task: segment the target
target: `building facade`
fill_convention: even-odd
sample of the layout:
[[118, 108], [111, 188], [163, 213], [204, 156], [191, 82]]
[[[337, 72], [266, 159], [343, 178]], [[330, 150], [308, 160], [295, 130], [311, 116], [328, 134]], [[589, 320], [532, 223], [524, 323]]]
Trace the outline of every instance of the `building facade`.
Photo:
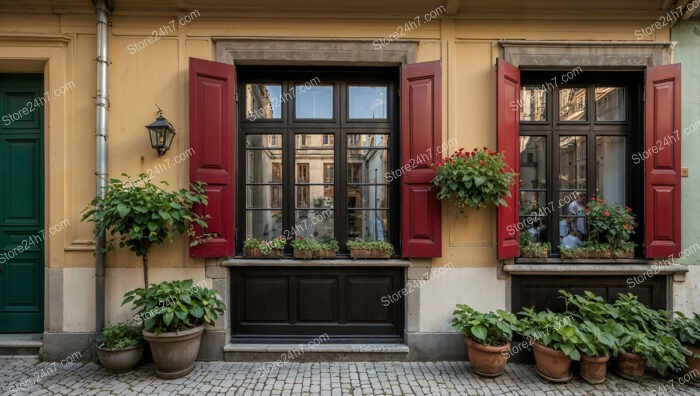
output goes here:
[[[480, 310], [561, 307], [555, 297], [558, 289], [591, 290], [612, 299], [618, 292], [633, 292], [653, 307], [697, 311], [697, 271], [668, 257], [683, 256], [688, 264], [696, 264], [693, 172], [681, 179], [700, 143], [692, 133], [655, 150], [655, 142], [693, 125], [696, 94], [690, 64], [698, 58], [692, 22], [670, 27], [695, 8], [659, 0], [627, 0], [604, 4], [501, 1], [391, 1], [378, 4], [363, 0], [340, 4], [270, 0], [237, 2], [108, 1], [107, 56], [106, 141], [109, 176], [146, 174], [180, 189], [195, 181], [207, 181], [209, 228], [216, 238], [191, 250], [183, 237], [151, 252], [151, 281], [193, 278], [218, 290], [230, 309], [205, 336], [199, 358], [238, 360], [264, 355], [274, 343], [302, 343], [327, 333], [326, 352], [342, 352], [345, 358], [464, 359], [463, 336], [454, 332], [448, 323], [456, 303], [467, 303]], [[98, 45], [95, 6], [78, 0], [0, 6], [0, 82], [2, 173], [0, 240], [4, 249], [0, 333], [43, 333], [43, 354], [50, 361], [88, 348], [94, 338], [100, 302], [91, 225], [79, 219], [96, 190], [95, 113]], [[485, 146], [505, 153], [509, 165], [521, 174], [506, 207], [460, 211], [448, 202], [438, 202], [430, 186], [436, 162], [457, 150]], [[602, 197], [630, 208], [638, 217], [635, 259], [562, 261], [557, 254], [560, 221], [586, 226], [568, 207], [578, 197]], [[242, 242], [251, 237], [267, 240], [280, 235], [338, 239], [341, 249], [337, 259], [304, 261], [292, 259], [260, 260], [242, 258]], [[141, 261], [123, 248], [108, 254], [104, 282], [105, 322], [116, 323], [134, 314], [120, 304], [124, 293], [142, 284]], [[389, 260], [349, 260], [345, 243], [358, 237], [392, 242], [397, 254]], [[161, 158], [151, 149], [144, 126], [156, 117], [159, 106], [178, 132], [170, 150]], [[542, 260], [518, 259], [518, 232], [529, 232], [554, 246], [552, 257]], [[359, 344], [375, 345], [378, 349], [346, 347]]]

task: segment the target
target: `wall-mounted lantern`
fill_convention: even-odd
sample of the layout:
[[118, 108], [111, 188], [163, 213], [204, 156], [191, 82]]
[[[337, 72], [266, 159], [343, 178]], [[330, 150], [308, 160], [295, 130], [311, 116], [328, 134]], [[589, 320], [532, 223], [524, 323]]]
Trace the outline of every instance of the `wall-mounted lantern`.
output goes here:
[[152, 148], [156, 150], [159, 156], [164, 155], [169, 150], [175, 135], [175, 131], [172, 125], [162, 114], [163, 112], [161, 108], [156, 104], [158, 108], [158, 116], [154, 122], [146, 126], [149, 132], [150, 140]]

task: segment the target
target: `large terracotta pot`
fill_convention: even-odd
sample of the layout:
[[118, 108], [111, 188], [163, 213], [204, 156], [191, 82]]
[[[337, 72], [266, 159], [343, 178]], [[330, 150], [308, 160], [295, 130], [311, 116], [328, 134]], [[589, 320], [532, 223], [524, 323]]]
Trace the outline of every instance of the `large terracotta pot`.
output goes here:
[[466, 336], [465, 343], [467, 345], [468, 357], [471, 364], [473, 372], [484, 377], [495, 377], [501, 375], [503, 372], [509, 356], [508, 352], [510, 349], [510, 343], [500, 346], [487, 346], [479, 343]]
[[545, 379], [555, 382], [565, 382], [571, 379], [570, 367], [571, 365], [571, 358], [567, 356], [564, 352], [551, 348], [545, 346], [535, 341], [533, 344], [534, 357], [535, 357], [537, 373]]
[[125, 348], [117, 349], [112, 349], [101, 347], [97, 349], [99, 361], [106, 370], [115, 373], [123, 373], [132, 370], [140, 361], [143, 355], [144, 346], [142, 342], [141, 344]]
[[580, 374], [583, 379], [592, 384], [599, 384], [604, 382], [606, 378], [607, 366], [610, 357], [590, 357], [582, 354], [580, 364]]
[[647, 359], [635, 353], [621, 352], [617, 359], [616, 369], [616, 373], [623, 378], [631, 380], [635, 380], [639, 379], [644, 375]]
[[700, 378], [696, 377], [700, 371], [700, 357], [695, 357], [700, 355], [700, 347], [696, 347], [688, 345], [684, 345], [692, 352], [692, 355], [685, 358], [688, 367], [683, 370], [684, 373], [693, 377], [692, 381], [696, 382], [700, 382]]
[[150, 345], [152, 354], [156, 367], [156, 375], [161, 378], [166, 379], [173, 379], [185, 376], [193, 370], [195, 361], [199, 351], [201, 339], [205, 326], [201, 325], [194, 328], [178, 332], [168, 332], [157, 335], [144, 329], [143, 333], [144, 339], [148, 341]]

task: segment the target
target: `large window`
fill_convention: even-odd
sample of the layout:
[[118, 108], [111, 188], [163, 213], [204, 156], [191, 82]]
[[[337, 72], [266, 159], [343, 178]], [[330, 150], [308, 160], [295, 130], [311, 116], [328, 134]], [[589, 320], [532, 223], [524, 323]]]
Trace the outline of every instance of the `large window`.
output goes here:
[[398, 249], [399, 182], [389, 183], [386, 177], [398, 164], [396, 76], [395, 71], [386, 69], [360, 69], [352, 70], [284, 68], [257, 68], [239, 67], [239, 95], [240, 135], [238, 144], [244, 152], [239, 152], [239, 178], [244, 181], [236, 194], [245, 198], [246, 206], [238, 208], [237, 225], [238, 247], [247, 237], [269, 240], [281, 234], [289, 239], [297, 237], [336, 238], [341, 244], [341, 254], [346, 254], [345, 243], [350, 239], [362, 238], [391, 241]]
[[[631, 155], [642, 145], [643, 133], [639, 117], [641, 105], [640, 97], [641, 87], [631, 76], [617, 73], [591, 73], [585, 78], [578, 77], [566, 85], [550, 83], [556, 80], [558, 74], [532, 73], [528, 75], [524, 73], [521, 91], [520, 122], [520, 223], [529, 225], [520, 232], [531, 232], [540, 242], [549, 242], [557, 248], [562, 238], [570, 234], [583, 242], [588, 238], [589, 230], [584, 217], [584, 206], [592, 196], [609, 202], [632, 207], [635, 213], [641, 214], [643, 189], [641, 167], [632, 166]], [[640, 235], [636, 235], [637, 242], [641, 241]]]

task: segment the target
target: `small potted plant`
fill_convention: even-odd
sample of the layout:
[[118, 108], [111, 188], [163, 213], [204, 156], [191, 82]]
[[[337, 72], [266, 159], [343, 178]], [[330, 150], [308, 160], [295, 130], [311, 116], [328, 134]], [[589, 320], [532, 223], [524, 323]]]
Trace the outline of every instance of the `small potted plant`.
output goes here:
[[123, 323], [112, 326], [105, 327], [103, 331], [103, 342], [97, 346], [98, 357], [100, 362], [105, 369], [113, 373], [123, 373], [132, 370], [140, 361], [142, 357], [144, 348], [143, 339], [140, 328]]
[[499, 310], [487, 313], [481, 313], [464, 304], [457, 304], [457, 308], [453, 313], [454, 317], [451, 321], [451, 325], [457, 330], [466, 334], [465, 341], [467, 346], [468, 358], [475, 373], [485, 377], [495, 377], [501, 375], [509, 357], [510, 341], [517, 330], [517, 318], [514, 314]]
[[[592, 240], [600, 241], [604, 241], [609, 244], [610, 256], [614, 255], [622, 258], [628, 255], [633, 256], [634, 244], [629, 242], [638, 224], [635, 220], [635, 216], [630, 207], [622, 207], [616, 204], [612, 204], [606, 203], [604, 199], [597, 199], [593, 196], [590, 201], [586, 206], [584, 210], [586, 219], [590, 229], [590, 236]], [[613, 258], [608, 256], [607, 249], [605, 258]]]
[[543, 378], [552, 382], [568, 382], [572, 377], [570, 370], [572, 360], [580, 361], [579, 345], [584, 342], [584, 337], [571, 317], [563, 314], [555, 313], [549, 310], [536, 312], [529, 307], [520, 312], [519, 330], [521, 334], [529, 340], [533, 348], [536, 364], [536, 372]]
[[660, 375], [665, 376], [669, 371], [673, 372], [678, 371], [686, 367], [685, 356], [690, 353], [676, 338], [672, 330], [672, 323], [666, 311], [652, 309], [638, 301], [637, 297], [630, 293], [618, 294], [618, 298], [613, 305], [619, 312], [618, 321], [624, 326], [626, 333], [620, 341], [622, 351], [617, 360], [617, 372], [625, 378], [640, 378], [643, 374], [643, 369], [647, 361]]
[[149, 343], [156, 368], [157, 377], [167, 379], [173, 379], [183, 377], [192, 371], [206, 325], [213, 326], [219, 315], [223, 314], [226, 307], [215, 291], [199, 285], [193, 285], [193, 280], [163, 282], [152, 285], [146, 289], [140, 288], [125, 293], [122, 305], [132, 302], [140, 317], [144, 318], [143, 336]]
[[489, 202], [498, 205], [506, 206], [505, 197], [510, 197], [510, 185], [515, 182], [516, 175], [506, 164], [504, 153], [493, 152], [485, 146], [481, 149], [476, 148], [470, 152], [461, 148], [449, 157], [437, 163], [437, 173], [432, 183], [437, 189], [437, 196], [439, 200], [450, 199], [462, 213], [466, 207], [481, 208], [486, 207]]
[[[690, 373], [700, 373], [700, 315], [695, 314], [693, 319], [688, 318], [681, 312], [676, 312], [676, 317], [673, 322], [672, 327], [675, 336], [691, 353], [685, 357], [687, 368], [684, 369], [684, 374], [689, 375], [693, 375]], [[695, 382], [700, 381], [696, 376]]]
[[319, 242], [317, 250], [313, 251], [316, 258], [325, 259], [329, 259], [336, 258], [337, 254], [339, 250], [339, 246], [338, 241], [332, 238], [327, 239]]
[[290, 243], [294, 249], [294, 257], [299, 259], [324, 258], [335, 258], [339, 250], [339, 246], [336, 240], [331, 238], [324, 241], [319, 241], [313, 238], [298, 237]]
[[282, 236], [278, 236], [269, 241], [264, 241], [254, 238], [249, 238], [244, 241], [244, 256], [248, 258], [279, 258], [283, 257], [283, 253], [286, 242], [285, 238]]
[[526, 231], [519, 233], [519, 256], [525, 258], [530, 258], [534, 257], [534, 246], [536, 242], [535, 237], [532, 233]]
[[614, 322], [605, 323], [604, 325], [598, 325], [590, 321], [586, 320], [578, 324], [579, 328], [584, 337], [584, 341], [578, 347], [581, 352], [580, 369], [580, 374], [583, 379], [592, 384], [597, 384], [602, 383], [606, 380], [607, 366], [608, 362], [611, 356], [618, 353], [620, 346], [619, 339], [614, 335], [613, 330], [616, 327]]
[[634, 242], [628, 242], [623, 242], [619, 247], [614, 249], [613, 254], [614, 258], [634, 258], [634, 252], [636, 245]]
[[394, 251], [393, 245], [391, 243], [384, 241], [377, 241], [358, 240], [354, 241], [348, 241], [346, 245], [350, 251], [350, 257], [355, 259], [360, 258], [380, 258], [385, 259], [389, 258], [393, 255]]
[[589, 249], [586, 247], [580, 246], [573, 249], [573, 254], [574, 258], [581, 259], [585, 259], [589, 258]]

